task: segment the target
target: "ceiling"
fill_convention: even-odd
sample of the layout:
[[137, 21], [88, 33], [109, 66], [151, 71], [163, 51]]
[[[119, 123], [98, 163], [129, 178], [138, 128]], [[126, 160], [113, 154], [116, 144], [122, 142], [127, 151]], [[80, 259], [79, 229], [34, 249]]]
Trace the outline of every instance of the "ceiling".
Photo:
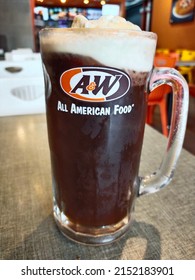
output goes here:
[[[64, 3], [61, 2], [61, 0], [35, 0], [35, 5], [38, 6], [62, 6], [67, 7], [65, 6], [71, 7], [75, 6], [73, 7], [87, 6], [87, 5], [91, 7], [97, 7], [101, 6], [100, 1], [102, 0], [89, 0], [89, 4], [84, 4], [83, 1], [85, 0], [66, 0], [66, 2]], [[109, 4], [120, 4], [125, 2], [125, 0], [104, 0]]]

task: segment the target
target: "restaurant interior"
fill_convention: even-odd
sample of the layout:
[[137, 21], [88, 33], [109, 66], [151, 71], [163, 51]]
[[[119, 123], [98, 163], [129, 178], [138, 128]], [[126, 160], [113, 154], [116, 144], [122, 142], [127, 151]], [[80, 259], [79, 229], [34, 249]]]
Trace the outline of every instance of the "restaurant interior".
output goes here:
[[[195, 136], [195, 7], [195, 1], [190, 1], [193, 7], [185, 13], [181, 12], [177, 9], [177, 4], [180, 0], [49, 0], [16, 0], [12, 1], [0, 0], [0, 143], [1, 147], [0, 182], [0, 259], [71, 259], [75, 260], [88, 259], [194, 259], [194, 176]], [[154, 194], [139, 198], [136, 207], [136, 220], [132, 229], [125, 237], [116, 242], [115, 246], [109, 245], [102, 247], [83, 247], [79, 244], [73, 244], [58, 232], [53, 223], [49, 151], [47, 143], [46, 116], [43, 72], [40, 52], [39, 31], [45, 28], [69, 28], [77, 14], [85, 15], [89, 19], [97, 19], [103, 15], [118, 15], [139, 26], [142, 30], [151, 31], [157, 34], [158, 38], [154, 62], [154, 67], [171, 67], [179, 71], [185, 78], [189, 87], [189, 108], [184, 143], [176, 175], [169, 188]], [[143, 163], [140, 168], [140, 173], [156, 175], [152, 171], [158, 166], [166, 146], [168, 152], [172, 144], [167, 141], [172, 118], [171, 114], [173, 106], [172, 89], [169, 85], [162, 85], [148, 96], [146, 120], [146, 130], [143, 148]], [[170, 151], [173, 156], [174, 148]], [[185, 5], [188, 1], [182, 0]], [[163, 168], [168, 168], [164, 163]]]
[[[33, 84], [33, 77], [39, 76], [39, 85], [36, 85], [37, 89], [35, 104], [21, 109], [17, 101], [13, 102], [9, 112], [5, 99], [5, 105], [1, 102], [2, 106], [0, 112], [1, 116], [22, 114], [24, 109], [24, 114], [39, 113], [44, 111], [42, 93], [43, 89], [41, 85], [42, 75], [40, 59], [39, 53], [40, 49], [39, 42], [39, 31], [43, 28], [50, 27], [67, 28], [71, 26], [74, 17], [78, 14], [84, 15], [89, 19], [96, 19], [103, 15], [111, 14], [114, 15], [119, 15], [139, 26], [143, 30], [155, 32], [158, 36], [157, 48], [156, 55], [161, 55], [174, 57], [171, 66], [177, 68], [189, 83], [190, 99], [189, 114], [184, 145], [187, 150], [195, 155], [195, 128], [194, 124], [195, 110], [195, 103], [194, 99], [195, 93], [195, 68], [194, 64], [195, 58], [195, 40], [193, 34], [195, 34], [195, 28], [194, 11], [185, 15], [180, 15], [176, 13], [174, 5], [178, 1], [166, 0], [113, 0], [101, 1], [77, 0], [73, 1], [67, 0], [30, 0], [28, 1], [16, 0], [14, 9], [11, 1], [0, 0], [1, 7], [0, 12], [0, 79], [9, 77], [18, 82], [16, 78], [23, 78], [22, 75], [31, 75], [31, 83]], [[170, 89], [167, 89], [168, 93], [162, 92], [157, 99], [152, 96], [149, 98], [148, 111], [146, 122], [167, 136], [170, 124], [171, 114], [171, 104]], [[29, 60], [33, 60], [30, 69], [29, 71]], [[165, 61], [163, 66], [169, 66]], [[5, 86], [3, 90], [5, 95]]]

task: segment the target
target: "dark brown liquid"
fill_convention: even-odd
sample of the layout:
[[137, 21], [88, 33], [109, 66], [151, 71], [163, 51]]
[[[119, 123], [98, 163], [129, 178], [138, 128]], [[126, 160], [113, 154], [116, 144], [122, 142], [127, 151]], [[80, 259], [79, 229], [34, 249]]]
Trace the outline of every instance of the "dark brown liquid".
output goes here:
[[[84, 226], [100, 226], [114, 224], [123, 219], [127, 214], [132, 206], [131, 202], [137, 191], [136, 182], [138, 173], [145, 121], [146, 102], [145, 85], [135, 85], [134, 78], [131, 81], [131, 87], [128, 93], [124, 96], [116, 100], [109, 102], [97, 103], [85, 102], [74, 99], [63, 92], [60, 86], [60, 77], [63, 72], [71, 68], [86, 66], [101, 66], [97, 62], [89, 58], [74, 55], [53, 53], [49, 52], [43, 55], [43, 62], [46, 66], [46, 70], [49, 75], [51, 82], [51, 87], [46, 81], [46, 98], [48, 130], [53, 176], [54, 181], [53, 185], [56, 202], [59, 208], [73, 223], [77, 223]], [[70, 109], [72, 103], [79, 106], [102, 107], [111, 107], [112, 112], [115, 104], [124, 105], [135, 104], [131, 113], [123, 114], [100, 116], [73, 114], [57, 110], [57, 105], [59, 100], [66, 105]], [[142, 78], [146, 79], [147, 73], [142, 74]]]

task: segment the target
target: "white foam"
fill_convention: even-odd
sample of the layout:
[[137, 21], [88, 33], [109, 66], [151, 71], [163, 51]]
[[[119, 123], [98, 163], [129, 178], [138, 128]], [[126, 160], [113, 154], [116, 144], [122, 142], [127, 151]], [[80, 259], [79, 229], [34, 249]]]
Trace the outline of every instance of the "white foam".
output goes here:
[[116, 29], [111, 28], [111, 24], [109, 28], [100, 28], [102, 27], [94, 28], [92, 27], [88, 28], [88, 22], [85, 18], [78, 22], [80, 23], [69, 29], [49, 29], [45, 31], [41, 31], [41, 46], [44, 51], [48, 51], [67, 52], [91, 57], [106, 66], [122, 69], [128, 69], [140, 72], [150, 71], [153, 65], [153, 61], [156, 45], [156, 34], [149, 32], [145, 32], [129, 28], [125, 28], [120, 25], [120, 32]]
[[79, 15], [75, 17], [72, 26], [72, 28], [111, 28], [122, 29], [141, 30], [140, 27], [130, 22], [125, 20], [125, 18], [118, 16], [109, 15], [103, 16], [96, 20], [87, 20], [84, 16], [80, 15]]

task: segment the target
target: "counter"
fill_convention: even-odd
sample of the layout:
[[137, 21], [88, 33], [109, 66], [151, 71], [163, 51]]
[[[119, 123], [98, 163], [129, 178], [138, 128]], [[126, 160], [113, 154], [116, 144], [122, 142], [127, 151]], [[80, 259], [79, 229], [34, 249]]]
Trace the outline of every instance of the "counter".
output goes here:
[[[195, 201], [194, 197], [195, 191], [195, 157], [186, 151], [182, 151], [174, 177], [169, 186], [157, 193], [140, 197], [136, 202], [136, 207], [135, 219], [130, 230], [120, 239], [112, 244], [96, 247], [87, 246], [75, 243], [69, 240], [60, 233], [54, 221], [52, 211], [52, 194], [50, 168], [50, 163], [45, 115], [33, 115], [4, 117], [0, 118], [0, 193], [0, 259], [12, 260], [21, 259], [53, 260], [64, 259], [70, 260], [81, 259], [110, 259], [114, 260], [123, 259], [195, 259], [195, 233], [194, 229], [195, 223]], [[167, 139], [149, 126], [146, 126], [140, 174], [144, 175], [150, 173], [159, 166], [166, 144]]]

